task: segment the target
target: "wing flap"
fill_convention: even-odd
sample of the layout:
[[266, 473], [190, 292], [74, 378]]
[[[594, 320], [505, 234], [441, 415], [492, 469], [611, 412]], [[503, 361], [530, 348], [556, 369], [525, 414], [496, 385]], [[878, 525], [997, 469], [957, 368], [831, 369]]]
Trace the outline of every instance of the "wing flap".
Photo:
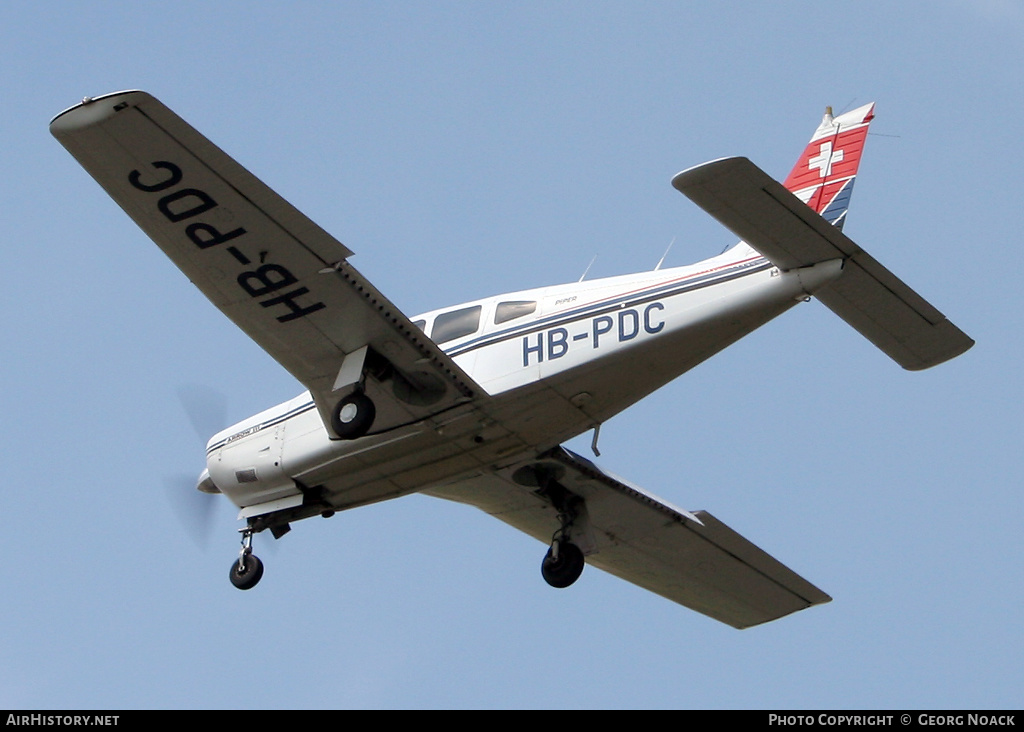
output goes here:
[[346, 260], [351, 251], [279, 196], [158, 100], [135, 90], [88, 100], [55, 117], [50, 131], [189, 278], [221, 310], [310, 390], [329, 430], [332, 406], [353, 389], [335, 391], [335, 384], [346, 356], [368, 346], [373, 355], [365, 389], [377, 405], [374, 433], [436, 413], [482, 393], [472, 380]]
[[683, 171], [673, 178], [674, 186], [782, 270], [792, 270], [839, 258], [844, 260], [843, 275], [814, 294], [821, 301], [904, 368], [915, 371], [936, 365], [967, 351], [975, 342], [944, 317], [938, 310], [836, 228], [746, 158], [726, 158]]
[[555, 475], [560, 486], [585, 500], [589, 549], [586, 562], [616, 576], [738, 629], [767, 622], [831, 599], [826, 594], [706, 512], [688, 513], [601, 469], [583, 457], [560, 448], [527, 465], [518, 465], [496, 473], [483, 475], [426, 491], [431, 495], [473, 505], [547, 544], [559, 525], [555, 509], [525, 476], [543, 470]]

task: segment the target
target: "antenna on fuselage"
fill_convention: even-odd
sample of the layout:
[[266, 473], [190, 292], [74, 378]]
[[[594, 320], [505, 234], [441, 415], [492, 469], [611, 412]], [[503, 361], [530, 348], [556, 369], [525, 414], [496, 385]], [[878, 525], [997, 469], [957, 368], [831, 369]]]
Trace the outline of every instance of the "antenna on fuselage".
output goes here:
[[672, 247], [677, 237], [673, 237], [664, 253], [662, 257], [659, 261], [653, 271], [658, 271], [662, 265], [664, 261]]
[[598, 255], [596, 253], [585, 270], [578, 281], [578, 282], [582, 282], [588, 274]]

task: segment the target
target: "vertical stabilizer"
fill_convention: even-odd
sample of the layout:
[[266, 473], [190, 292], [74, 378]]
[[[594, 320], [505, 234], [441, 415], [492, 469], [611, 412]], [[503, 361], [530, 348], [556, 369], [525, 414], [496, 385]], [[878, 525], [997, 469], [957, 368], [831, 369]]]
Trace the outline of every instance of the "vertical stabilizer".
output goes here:
[[833, 118], [831, 108], [827, 108], [824, 118], [791, 172], [784, 182], [784, 186], [830, 223], [842, 229], [848, 208], [854, 182], [866, 139], [869, 124], [874, 116], [874, 102]]

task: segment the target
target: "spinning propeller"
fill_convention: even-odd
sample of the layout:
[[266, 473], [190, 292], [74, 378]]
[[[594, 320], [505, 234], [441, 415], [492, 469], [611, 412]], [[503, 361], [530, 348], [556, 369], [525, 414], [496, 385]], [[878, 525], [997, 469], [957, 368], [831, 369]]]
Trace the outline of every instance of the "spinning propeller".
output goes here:
[[[208, 543], [217, 503], [214, 495], [196, 489], [202, 478], [185, 474], [179, 474], [164, 481], [168, 498], [174, 511], [197, 546], [204, 550]], [[179, 387], [177, 391], [179, 400], [204, 449], [208, 439], [227, 424], [227, 408], [225, 395], [209, 387], [191, 385]]]

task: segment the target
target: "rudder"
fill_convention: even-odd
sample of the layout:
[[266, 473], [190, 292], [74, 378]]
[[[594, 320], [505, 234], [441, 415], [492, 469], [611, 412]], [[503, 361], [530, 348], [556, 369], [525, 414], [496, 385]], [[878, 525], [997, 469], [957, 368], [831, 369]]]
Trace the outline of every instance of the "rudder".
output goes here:
[[827, 108], [823, 119], [783, 185], [816, 212], [837, 228], [842, 229], [848, 209], [854, 183], [866, 140], [869, 125], [874, 116], [874, 103], [873, 102], [833, 118], [831, 107]]

